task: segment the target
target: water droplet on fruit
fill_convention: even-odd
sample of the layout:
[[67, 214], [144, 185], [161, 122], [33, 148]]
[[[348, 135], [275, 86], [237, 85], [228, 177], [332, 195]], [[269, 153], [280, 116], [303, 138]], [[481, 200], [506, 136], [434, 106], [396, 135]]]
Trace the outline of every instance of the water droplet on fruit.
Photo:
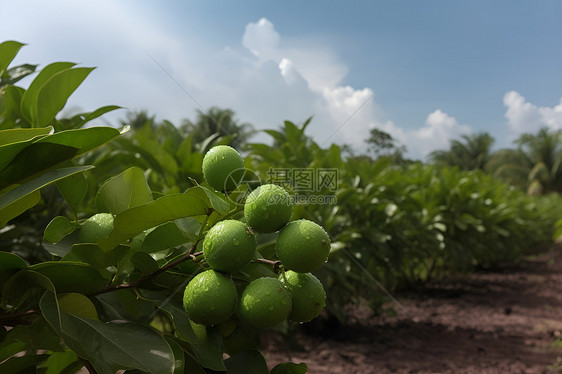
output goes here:
[[234, 239], [233, 242], [234, 246], [238, 246], [240, 245], [240, 241], [238, 239]]
[[310, 236], [307, 235], [306, 238], [307, 240], [310, 239]]

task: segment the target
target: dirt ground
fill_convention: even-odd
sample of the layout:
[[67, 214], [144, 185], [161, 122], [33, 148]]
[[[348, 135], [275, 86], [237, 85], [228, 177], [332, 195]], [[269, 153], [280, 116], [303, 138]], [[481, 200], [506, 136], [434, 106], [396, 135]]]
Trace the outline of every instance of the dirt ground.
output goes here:
[[267, 345], [263, 351], [271, 367], [280, 362], [307, 362], [310, 374], [429, 373], [562, 373], [562, 360], [556, 365], [558, 357], [562, 357], [562, 246], [558, 246], [547, 253], [526, 259], [515, 265], [501, 266], [498, 271], [459, 276], [446, 282], [430, 284], [415, 294], [395, 295], [406, 310], [396, 307], [398, 317], [374, 317], [366, 310], [360, 309], [353, 312], [357, 320], [351, 327], [335, 327], [314, 333], [299, 331], [296, 339], [307, 351], [291, 350], [282, 339], [266, 339]]

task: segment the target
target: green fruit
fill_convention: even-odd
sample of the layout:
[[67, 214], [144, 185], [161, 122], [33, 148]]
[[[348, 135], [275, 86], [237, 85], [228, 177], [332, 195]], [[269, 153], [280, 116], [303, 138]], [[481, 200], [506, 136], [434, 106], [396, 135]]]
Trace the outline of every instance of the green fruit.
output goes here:
[[232, 280], [227, 276], [219, 272], [212, 270], [207, 270], [195, 276], [188, 284], [185, 289], [183, 300], [183, 306], [189, 318], [195, 323], [205, 325], [215, 325], [226, 321], [232, 315], [235, 310], [237, 301], [237, 293], [236, 288]]
[[220, 145], [212, 148], [205, 154], [202, 165], [202, 169], [205, 180], [215, 189], [221, 191], [231, 191], [235, 189], [239, 183], [244, 173], [244, 161], [238, 152], [232, 147], [224, 145]]
[[203, 243], [203, 253], [206, 261], [213, 269], [226, 272], [232, 272], [240, 269], [249, 263], [253, 258], [256, 252], [257, 245], [255, 236], [245, 223], [235, 220], [225, 220], [217, 223], [208, 231]]
[[112, 214], [106, 213], [99, 213], [94, 215], [89, 218], [83, 223], [79, 233], [79, 241], [83, 243], [96, 243], [98, 239], [104, 238], [110, 235], [113, 230], [114, 226], [114, 218]]
[[266, 329], [271, 328], [286, 320], [292, 308], [292, 302], [291, 295], [278, 279], [264, 277], [252, 281], [244, 290], [240, 298], [238, 310], [240, 318], [253, 326]]
[[289, 291], [292, 296], [292, 303], [293, 307], [288, 319], [298, 322], [307, 322], [315, 318], [319, 315], [326, 305], [326, 294], [320, 281], [312, 273], [299, 273], [292, 271], [287, 271], [280, 275], [279, 279]]
[[282, 187], [272, 184], [267, 184], [258, 187], [248, 195], [244, 208], [244, 215], [247, 222], [250, 227], [257, 232], [268, 233], [277, 231], [287, 224], [292, 214], [293, 204], [290, 196]]
[[288, 223], [279, 233], [276, 245], [276, 252], [277, 256], [286, 269], [302, 273], [312, 272], [320, 268], [327, 260], [330, 250], [330, 240], [327, 233], [320, 225], [308, 220], [303, 219]]

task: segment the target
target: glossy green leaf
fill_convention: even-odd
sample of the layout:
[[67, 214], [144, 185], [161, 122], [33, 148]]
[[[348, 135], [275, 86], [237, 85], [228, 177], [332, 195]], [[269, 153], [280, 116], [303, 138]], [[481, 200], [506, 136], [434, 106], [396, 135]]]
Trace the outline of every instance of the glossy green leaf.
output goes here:
[[[155, 292], [146, 290], [142, 290], [142, 295], [154, 302], [156, 306], [169, 315], [174, 324], [176, 330], [176, 334], [181, 341], [180, 344], [185, 345], [192, 351], [199, 364], [206, 368], [217, 371], [222, 371], [226, 370], [223, 359], [223, 352], [220, 334], [213, 328], [197, 325], [190, 321], [182, 307], [174, 305], [161, 295]], [[196, 333], [195, 329], [201, 329]]]
[[[44, 318], [39, 317], [29, 325], [20, 324], [11, 329], [4, 340], [0, 344], [0, 362], [22, 351], [29, 351], [46, 350], [58, 352], [59, 351], [64, 351], [60, 343], [60, 339], [54, 332]], [[37, 303], [40, 302], [38, 298]]]
[[89, 298], [82, 294], [76, 293], [66, 293], [57, 295], [58, 304], [61, 311], [75, 315], [79, 317], [86, 318], [94, 320], [98, 320], [97, 312], [95, 306]]
[[38, 301], [45, 291], [55, 292], [55, 288], [49, 278], [37, 272], [30, 270], [21, 270], [8, 279], [2, 286], [2, 303], [5, 307], [9, 307], [15, 310], [19, 309], [28, 310], [27, 308], [31, 309], [36, 306]]
[[[41, 199], [41, 196], [39, 190], [36, 190], [13, 201], [8, 204], [0, 209], [0, 227], [4, 226], [12, 219], [18, 216], [27, 210], [38, 204]], [[18, 185], [13, 185], [8, 188], [3, 190], [8, 192], [18, 188]], [[0, 199], [3, 197], [0, 195]]]
[[68, 177], [61, 180], [56, 183], [57, 188], [73, 212], [76, 217], [78, 212], [78, 208], [85, 198], [88, 191], [88, 184], [83, 174], [79, 173]]
[[104, 251], [95, 244], [85, 243], [83, 244], [77, 244], [73, 245], [69, 252], [64, 255], [62, 261], [80, 262], [85, 263], [97, 269], [103, 269], [112, 266], [117, 266], [120, 260], [126, 256], [132, 249], [126, 245], [117, 246], [112, 251]]
[[145, 372], [157, 374], [166, 374], [173, 373], [175, 369], [175, 362], [172, 349], [163, 337], [151, 329], [143, 325], [134, 323], [105, 323], [80, 317], [59, 310], [54, 294], [46, 293], [40, 303], [40, 308], [44, 317], [64, 340], [67, 345], [80, 356], [89, 360], [99, 374], [111, 374], [120, 369], [137, 369]]
[[168, 222], [157, 227], [149, 233], [147, 234], [142, 243], [141, 250], [144, 252], [152, 253], [179, 246], [188, 242], [190, 239], [185, 233], [185, 232], [178, 227], [177, 221], [172, 222]]
[[0, 85], [4, 84], [8, 84], [12, 85], [16, 83], [27, 76], [35, 72], [38, 65], [22, 64], [8, 69], [6, 73], [6, 77], [0, 77]]
[[23, 356], [17, 357], [13, 357], [4, 362], [0, 364], [0, 372], [5, 373], [25, 373], [34, 368], [39, 364], [45, 361], [49, 356], [48, 354], [42, 354], [36, 355], [30, 354]]
[[63, 216], [57, 216], [51, 220], [45, 229], [44, 233], [43, 240], [49, 243], [55, 244], [71, 233], [80, 226], [76, 223], [72, 222]]
[[63, 293], [77, 292], [76, 293], [90, 294], [104, 287], [109, 282], [96, 269], [86, 264], [76, 262], [64, 261], [49, 261], [40, 263], [30, 266], [30, 270], [33, 270], [49, 278], [58, 292]]
[[0, 129], [10, 129], [19, 126], [26, 127], [28, 125], [22, 117], [20, 111], [20, 105], [21, 99], [25, 92], [24, 88], [10, 85], [2, 89], [3, 94], [0, 97]]
[[74, 68], [61, 71], [54, 75], [42, 86], [37, 95], [36, 100], [36, 107], [32, 112], [32, 121], [35, 127], [39, 127], [46, 126], [64, 106], [69, 97], [95, 68]]
[[103, 199], [104, 206], [108, 208], [110, 212], [116, 215], [128, 209], [148, 203], [152, 201], [152, 193], [142, 170], [137, 167], [131, 167], [120, 174], [107, 180], [102, 186], [98, 193], [98, 197]]
[[[63, 352], [55, 352], [51, 354], [42, 367], [46, 369], [45, 374], [60, 374], [67, 368], [75, 363], [79, 359], [74, 352], [70, 350], [66, 350]], [[82, 362], [79, 366], [83, 366]]]
[[25, 44], [15, 41], [9, 40], [11, 41], [5, 41], [0, 44], [0, 75], [1, 77], [8, 67], [19, 51]]
[[109, 106], [104, 106], [99, 108], [92, 112], [87, 113], [83, 113], [73, 116], [72, 119], [74, 120], [73, 127], [77, 129], [82, 127], [89, 122], [105, 114], [114, 110], [121, 109], [121, 106], [111, 105]]
[[263, 356], [259, 351], [255, 350], [246, 350], [238, 353], [225, 360], [225, 364], [227, 369], [227, 374], [245, 374], [249, 373], [256, 374], [270, 374], [265, 360]]
[[35, 134], [35, 136], [27, 139], [23, 139], [12, 143], [11, 139], [18, 137], [25, 137], [25, 132], [17, 131], [17, 135], [9, 133], [14, 130], [12, 129], [2, 130], [2, 133], [7, 132], [3, 140], [8, 142], [0, 147], [0, 170], [4, 169], [20, 152], [40, 138], [47, 136], [53, 129], [52, 126], [40, 129], [21, 129], [24, 130], [28, 130], [30, 134]]
[[281, 363], [277, 365], [271, 370], [271, 374], [306, 374], [308, 370], [306, 363], [302, 362], [298, 364], [288, 362], [290, 363]]
[[[75, 167], [52, 170], [45, 173], [39, 177], [23, 184], [15, 188], [0, 196], [0, 224], [8, 221], [14, 213], [14, 210], [19, 211], [33, 202], [37, 202], [37, 197], [40, 189], [65, 177], [91, 169], [94, 166], [77, 166]], [[34, 194], [32, 199], [28, 196]]]
[[60, 72], [71, 68], [76, 65], [75, 63], [65, 62], [56, 62], [51, 64], [50, 64], [43, 68], [31, 83], [22, 98], [21, 103], [21, 112], [25, 119], [31, 124], [36, 116], [37, 100], [38, 95], [43, 85], [56, 74]]
[[0, 254], [0, 284], [4, 284], [12, 275], [21, 270], [26, 269], [28, 265], [22, 258], [14, 254], [7, 252], [2, 251]]
[[51, 127], [47, 127], [43, 128], [24, 128], [1, 130], [0, 133], [0, 147], [4, 147], [9, 144], [24, 142], [40, 137], [48, 135], [54, 129]]
[[208, 201], [201, 197], [201, 193], [193, 194], [189, 192], [182, 194], [174, 194], [164, 196], [147, 204], [135, 207], [127, 210], [117, 215], [114, 221], [114, 230], [109, 238], [101, 239], [99, 243], [102, 248], [107, 250], [113, 248], [125, 240], [133, 237], [147, 229], [158, 226], [163, 223], [181, 218], [206, 214], [210, 207]]
[[22, 183], [34, 176], [38, 176], [46, 170], [65, 161], [70, 160], [76, 156], [78, 149], [74, 147], [59, 144], [41, 143], [35, 143], [28, 146], [15, 156], [13, 160], [0, 172], [0, 189], [13, 184], [18, 183]]

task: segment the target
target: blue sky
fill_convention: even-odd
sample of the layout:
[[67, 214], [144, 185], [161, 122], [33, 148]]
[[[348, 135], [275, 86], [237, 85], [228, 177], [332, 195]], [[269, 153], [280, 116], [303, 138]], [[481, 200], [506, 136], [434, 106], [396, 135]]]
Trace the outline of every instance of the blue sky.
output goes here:
[[[450, 139], [466, 134], [488, 131], [496, 138], [496, 147], [508, 146], [522, 132], [535, 132], [541, 127], [562, 128], [562, 21], [562, 2], [552, 0], [538, 1], [360, 1], [343, 2], [297, 1], [269, 2], [100, 0], [96, 2], [74, 1], [1, 1], [4, 16], [0, 28], [1, 40], [13, 39], [29, 44], [20, 53], [15, 63], [46, 63], [63, 60], [98, 67], [72, 97], [68, 106], [88, 110], [110, 104], [122, 105], [132, 110], [144, 109], [178, 124], [182, 118], [194, 118], [195, 110], [215, 105], [233, 109], [241, 121], [251, 122], [258, 129], [277, 127], [284, 119], [301, 122], [312, 114], [314, 119], [308, 131], [320, 144], [349, 143], [361, 150], [370, 128], [379, 127], [407, 146], [411, 157], [422, 158], [434, 149], [447, 148]], [[106, 122], [115, 124], [126, 114], [122, 112], [104, 117]]]

